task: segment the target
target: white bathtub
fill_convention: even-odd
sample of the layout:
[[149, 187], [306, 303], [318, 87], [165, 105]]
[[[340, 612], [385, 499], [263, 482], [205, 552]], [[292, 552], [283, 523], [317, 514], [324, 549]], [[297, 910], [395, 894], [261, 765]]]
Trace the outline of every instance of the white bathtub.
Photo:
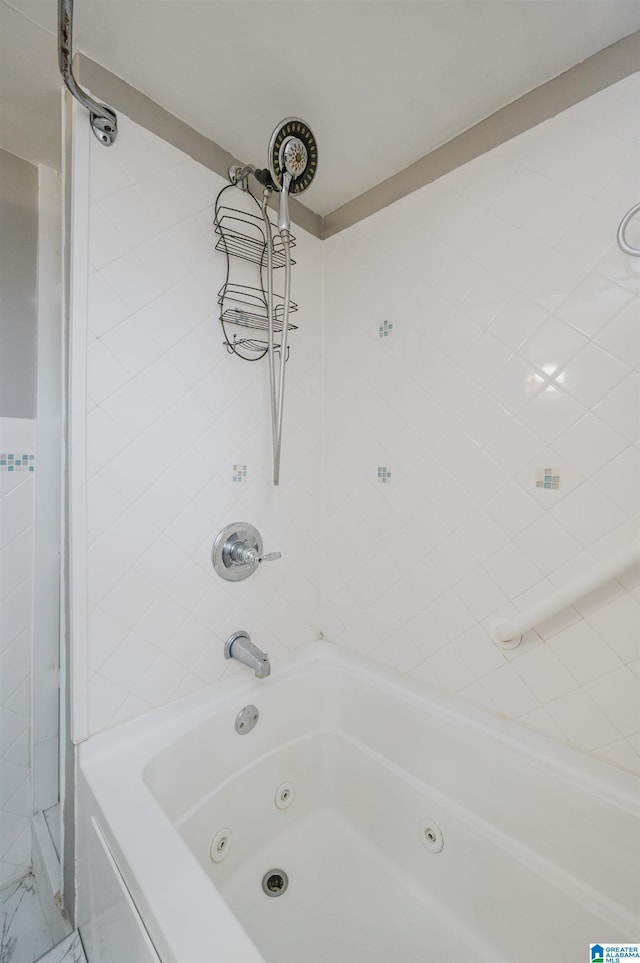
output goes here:
[[[409, 680], [388, 673], [326, 643], [318, 643], [275, 665], [270, 679], [258, 681], [248, 673], [95, 738], [81, 747], [79, 773], [79, 920], [90, 963], [235, 963], [264, 960], [270, 963], [585, 963], [591, 943], [636, 941], [640, 933], [640, 844], [639, 781], [634, 777]], [[271, 869], [285, 870], [289, 888], [275, 899], [264, 894], [261, 879]], [[255, 704], [261, 716], [252, 732], [238, 736], [233, 725], [237, 714], [246, 704]], [[211, 843], [223, 829], [223, 861], [211, 860]], [[283, 783], [290, 783], [287, 809], [275, 804]], [[438, 853], [439, 831], [445, 843]]]

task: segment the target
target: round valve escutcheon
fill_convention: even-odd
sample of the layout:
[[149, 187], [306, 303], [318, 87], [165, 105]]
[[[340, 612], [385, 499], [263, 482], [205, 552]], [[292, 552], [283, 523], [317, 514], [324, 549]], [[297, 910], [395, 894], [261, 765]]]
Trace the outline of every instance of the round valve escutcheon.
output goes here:
[[282, 556], [278, 551], [264, 555], [262, 537], [256, 528], [248, 523], [238, 522], [226, 526], [217, 535], [212, 548], [212, 562], [214, 569], [219, 576], [228, 581], [237, 581], [245, 579], [251, 575], [262, 562], [277, 560]]

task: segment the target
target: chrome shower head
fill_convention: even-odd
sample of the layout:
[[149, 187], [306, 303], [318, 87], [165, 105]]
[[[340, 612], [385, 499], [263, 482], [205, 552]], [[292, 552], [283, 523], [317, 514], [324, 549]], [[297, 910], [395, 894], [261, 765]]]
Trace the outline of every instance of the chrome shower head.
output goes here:
[[274, 130], [270, 141], [268, 162], [271, 176], [277, 190], [282, 192], [286, 174], [290, 175], [290, 184], [287, 192], [294, 195], [300, 194], [310, 186], [317, 169], [318, 154], [316, 140], [309, 126], [299, 118], [291, 117], [280, 122]]
[[288, 207], [288, 194], [299, 195], [309, 187], [316, 173], [318, 156], [316, 140], [309, 126], [299, 118], [291, 117], [284, 120], [277, 125], [270, 140], [268, 161], [271, 178], [280, 195], [278, 225], [282, 236], [288, 235], [290, 225]]

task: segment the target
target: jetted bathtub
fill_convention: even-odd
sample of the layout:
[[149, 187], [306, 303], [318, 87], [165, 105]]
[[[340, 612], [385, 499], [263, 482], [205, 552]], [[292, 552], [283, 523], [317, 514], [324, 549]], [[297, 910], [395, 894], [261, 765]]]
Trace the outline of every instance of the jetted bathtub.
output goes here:
[[322, 642], [277, 662], [267, 680], [240, 673], [213, 688], [96, 737], [81, 747], [79, 771], [79, 922], [90, 963], [254, 963], [541, 963], [585, 963], [591, 943], [636, 941], [640, 933], [640, 845], [639, 782], [635, 777]]

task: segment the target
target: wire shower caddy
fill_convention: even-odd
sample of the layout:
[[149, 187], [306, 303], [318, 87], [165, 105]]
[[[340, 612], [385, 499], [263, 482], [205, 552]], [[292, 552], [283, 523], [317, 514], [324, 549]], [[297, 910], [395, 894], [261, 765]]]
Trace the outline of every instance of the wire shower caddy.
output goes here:
[[[218, 238], [214, 248], [226, 256], [226, 275], [218, 294], [219, 317], [224, 335], [223, 343], [228, 352], [248, 361], [260, 361], [268, 352], [268, 342], [265, 336], [268, 330], [268, 304], [264, 276], [267, 266], [267, 238], [260, 203], [250, 190], [242, 190], [243, 195], [252, 199], [258, 210], [256, 214], [220, 202], [226, 191], [240, 189], [229, 184], [219, 192], [215, 205], [214, 229]], [[237, 261], [243, 261], [257, 266], [257, 286], [230, 279], [235, 272], [232, 265]], [[284, 246], [275, 225], [272, 232], [272, 261], [274, 271], [285, 266]], [[284, 297], [274, 293], [273, 324], [274, 334], [282, 334], [284, 307]], [[298, 309], [298, 305], [290, 300], [289, 312], [293, 315]], [[288, 332], [297, 330], [298, 326], [289, 321]], [[277, 341], [273, 346], [276, 352], [280, 352], [280, 345]], [[291, 237], [291, 247], [295, 247], [295, 238]], [[250, 331], [258, 332], [255, 337]]]

